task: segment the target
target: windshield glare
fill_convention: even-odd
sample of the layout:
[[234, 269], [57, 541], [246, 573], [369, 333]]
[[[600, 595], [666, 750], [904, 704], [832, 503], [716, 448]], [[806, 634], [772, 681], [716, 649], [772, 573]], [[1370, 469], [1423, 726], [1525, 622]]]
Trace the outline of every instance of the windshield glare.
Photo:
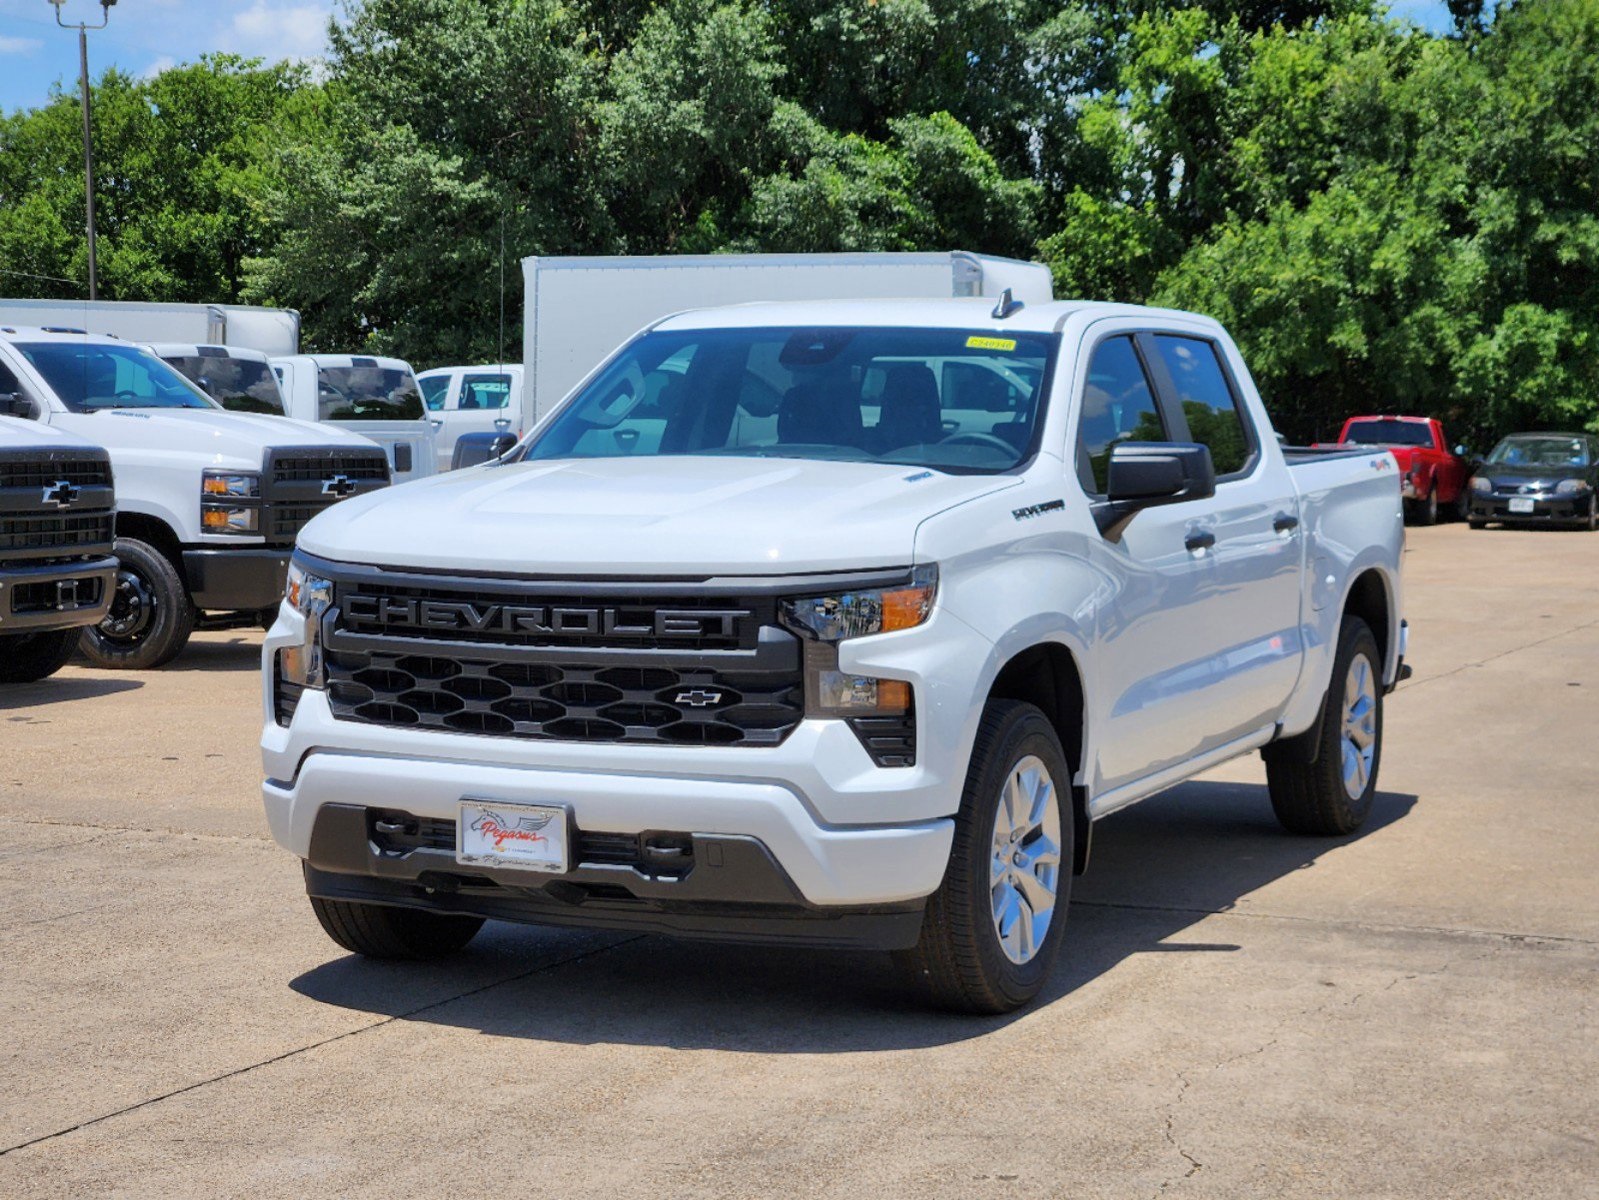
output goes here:
[[414, 378], [408, 370], [373, 365], [342, 367], [318, 366], [319, 420], [338, 421], [418, 420], [424, 416], [424, 407]]
[[118, 408], [213, 409], [219, 407], [161, 359], [136, 347], [61, 341], [17, 344], [16, 348], [26, 357], [70, 411], [81, 413]]
[[1382, 419], [1356, 422], [1349, 424], [1346, 435], [1346, 442], [1354, 444], [1417, 446], [1429, 446], [1433, 444], [1430, 426], [1421, 422]]
[[957, 472], [998, 472], [1014, 467], [1032, 453], [1054, 338], [1041, 333], [993, 333], [959, 330], [827, 327], [728, 329], [649, 333], [623, 349], [601, 374], [560, 410], [527, 449], [526, 459], [595, 458], [716, 455], [891, 463]]
[[172, 356], [165, 360], [229, 411], [282, 415], [284, 408], [278, 383], [268, 364], [259, 361], [218, 355], [206, 356]]
[[1487, 463], [1499, 465], [1543, 467], [1551, 468], [1586, 467], [1590, 464], [1587, 442], [1581, 438], [1566, 436], [1546, 436], [1542, 437], [1513, 437], [1502, 440], [1489, 455]]

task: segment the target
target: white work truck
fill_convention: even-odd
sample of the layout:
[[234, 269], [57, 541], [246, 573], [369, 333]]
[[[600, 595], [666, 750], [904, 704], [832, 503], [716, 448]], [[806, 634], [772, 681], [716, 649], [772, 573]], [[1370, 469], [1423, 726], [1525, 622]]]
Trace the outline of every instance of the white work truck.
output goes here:
[[265, 641], [264, 805], [273, 837], [302, 860], [313, 909], [336, 943], [367, 956], [426, 957], [461, 948], [487, 919], [893, 950], [936, 1003], [966, 1011], [1012, 1010], [1038, 993], [1061, 944], [1072, 875], [1085, 867], [1093, 821], [1240, 754], [1265, 753], [1271, 805], [1291, 831], [1347, 835], [1371, 812], [1380, 760], [1383, 698], [1403, 674], [1400, 476], [1385, 450], [1284, 453], [1237, 348], [1217, 322], [1188, 313], [1106, 304], [989, 300], [759, 304], [668, 317], [619, 350], [504, 460], [342, 505], [303, 530], [279, 618]]
[[383, 446], [388, 456], [394, 482], [405, 482], [435, 474], [438, 466], [435, 427], [428, 421], [411, 365], [399, 359], [379, 356], [322, 354], [273, 357], [270, 362], [280, 384], [288, 417], [348, 430]]
[[180, 652], [194, 628], [255, 624], [278, 603], [295, 535], [310, 518], [340, 499], [386, 486], [390, 478], [382, 450], [363, 438], [326, 426], [225, 411], [165, 363], [142, 348], [115, 338], [0, 325], [0, 394], [9, 410], [106, 448], [115, 471], [117, 494], [114, 552], [120, 564], [107, 613], [82, 635], [81, 649], [91, 662], [102, 667], [157, 667]]
[[51, 675], [65, 664], [78, 642], [81, 630], [104, 619], [115, 584], [118, 561], [111, 555], [115, 514], [112, 469], [106, 451], [70, 434], [4, 414], [21, 403], [9, 393], [0, 399], [0, 683], [32, 682]]

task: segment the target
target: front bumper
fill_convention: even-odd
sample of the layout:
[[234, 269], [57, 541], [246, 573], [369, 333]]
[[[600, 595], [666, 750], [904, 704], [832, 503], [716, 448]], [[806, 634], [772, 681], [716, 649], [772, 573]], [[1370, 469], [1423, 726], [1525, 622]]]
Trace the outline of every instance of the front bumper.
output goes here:
[[[1581, 496], [1559, 497], [1549, 496], [1515, 497], [1494, 495], [1482, 496], [1474, 494], [1469, 498], [1468, 519], [1494, 522], [1535, 524], [1586, 521], [1592, 501], [1592, 492]], [[1532, 512], [1511, 512], [1510, 507], [1513, 500], [1532, 500]]]
[[191, 595], [197, 608], [212, 611], [235, 611], [270, 608], [278, 603], [283, 595], [291, 547], [240, 546], [192, 548], [183, 550], [183, 564]]
[[0, 566], [0, 633], [30, 633], [98, 624], [105, 617], [115, 590], [119, 561], [110, 555], [82, 561]]

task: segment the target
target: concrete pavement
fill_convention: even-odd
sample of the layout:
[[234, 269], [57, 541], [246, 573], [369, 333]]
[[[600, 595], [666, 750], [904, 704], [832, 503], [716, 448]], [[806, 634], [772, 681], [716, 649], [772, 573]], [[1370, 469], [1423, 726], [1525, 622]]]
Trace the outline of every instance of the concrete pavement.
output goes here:
[[1470, 530], [1455, 525], [1411, 531], [1407, 570], [1415, 677], [1390, 699], [1379, 806], [1359, 837], [1324, 842], [1283, 835], [1272, 820], [1257, 759], [1241, 760], [1102, 823], [1089, 874], [1076, 882], [1066, 957], [1041, 1004], [1006, 1020], [966, 1020], [907, 1009], [877, 956], [715, 946], [491, 925], [460, 959], [418, 968], [346, 957], [315, 926], [293, 862], [268, 843], [256, 796], [257, 634], [204, 634], [174, 669], [135, 676], [70, 668], [54, 681], [0, 693], [0, 1057], [0, 1195], [425, 1195], [507, 1188], [559, 1196], [1599, 1196], [1599, 801], [1592, 783], [1599, 771], [1599, 536]]

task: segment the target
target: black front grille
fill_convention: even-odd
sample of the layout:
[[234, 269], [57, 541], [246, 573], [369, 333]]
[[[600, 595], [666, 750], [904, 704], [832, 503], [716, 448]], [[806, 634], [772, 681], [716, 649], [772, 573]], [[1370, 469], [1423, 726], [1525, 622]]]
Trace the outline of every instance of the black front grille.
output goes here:
[[368, 450], [335, 447], [323, 449], [303, 448], [270, 451], [262, 482], [262, 528], [268, 543], [292, 544], [301, 530], [315, 516], [340, 500], [389, 486], [389, 467], [381, 449], [374, 447]]
[[397, 652], [330, 650], [327, 657], [328, 699], [336, 718], [386, 726], [527, 739], [704, 746], [771, 746], [781, 743], [803, 718], [804, 701], [796, 654], [792, 670], [775, 671], [701, 667], [495, 660]]
[[113, 540], [113, 515], [108, 512], [38, 516], [0, 516], [0, 558], [54, 556], [69, 557], [86, 553], [98, 548], [109, 548]]
[[25, 457], [17, 456], [15, 451], [9, 452], [6, 458], [0, 460], [0, 488], [45, 489], [63, 481], [76, 486], [111, 486], [111, 468], [106, 457], [78, 451], [58, 450], [47, 452], [35, 452]]

